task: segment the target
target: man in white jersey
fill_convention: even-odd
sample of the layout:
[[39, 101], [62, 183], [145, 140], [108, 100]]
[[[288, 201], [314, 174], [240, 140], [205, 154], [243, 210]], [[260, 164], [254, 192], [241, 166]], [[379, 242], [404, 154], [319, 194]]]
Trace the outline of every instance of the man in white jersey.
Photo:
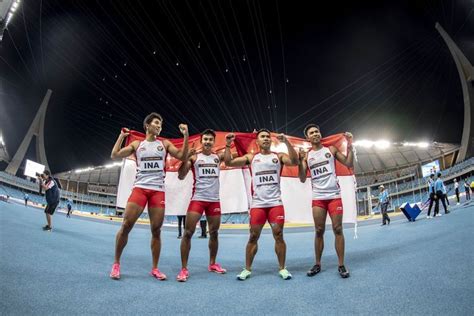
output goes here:
[[115, 258], [110, 277], [116, 280], [120, 279], [120, 258], [128, 240], [128, 235], [147, 204], [152, 235], [151, 243], [152, 259], [152, 269], [150, 275], [159, 280], [166, 280], [166, 275], [159, 271], [158, 264], [161, 248], [161, 241], [160, 234], [164, 218], [165, 206], [165, 163], [168, 152], [173, 157], [183, 161], [188, 157], [188, 126], [180, 123], [179, 128], [184, 137], [184, 141], [181, 149], [177, 149], [168, 139], [161, 140], [157, 139], [162, 129], [163, 119], [158, 113], [151, 113], [145, 119], [143, 125], [146, 132], [146, 138], [142, 141], [133, 141], [128, 146], [121, 148], [122, 142], [129, 134], [128, 130], [124, 129], [119, 136], [112, 150], [111, 158], [126, 158], [135, 152], [137, 165], [137, 173], [132, 192], [128, 200], [125, 210], [122, 225], [116, 236]]
[[253, 193], [250, 211], [250, 233], [249, 240], [246, 247], [246, 266], [243, 270], [237, 277], [238, 280], [245, 280], [250, 277], [252, 264], [258, 248], [258, 240], [264, 225], [268, 221], [272, 229], [273, 236], [275, 240], [275, 250], [278, 258], [279, 268], [279, 275], [285, 280], [291, 279], [292, 276], [286, 268], [285, 264], [286, 258], [286, 245], [283, 236], [283, 232], [285, 217], [280, 187], [280, 176], [283, 165], [290, 166], [298, 165], [298, 154], [287, 139], [285, 135], [281, 134], [277, 137], [279, 141], [285, 143], [288, 148], [288, 154], [284, 153], [274, 153], [270, 151], [272, 141], [270, 131], [266, 129], [261, 129], [257, 134], [257, 144], [259, 148], [259, 153], [255, 154], [248, 153], [240, 157], [233, 158], [231, 154], [230, 148], [235, 136], [233, 133], [226, 135], [226, 147], [224, 155], [225, 165], [231, 167], [242, 167], [249, 164], [252, 175], [252, 189]]
[[220, 164], [223, 160], [223, 154], [217, 154], [213, 152], [216, 134], [212, 129], [206, 129], [201, 135], [202, 152], [196, 153], [192, 148], [189, 153], [189, 157], [186, 161], [182, 163], [178, 171], [178, 176], [180, 180], [184, 179], [190, 170], [192, 170], [194, 179], [193, 192], [190, 204], [187, 211], [184, 234], [181, 241], [181, 254], [182, 268], [177, 276], [177, 280], [181, 282], [187, 281], [189, 274], [187, 267], [191, 243], [191, 239], [195, 231], [196, 225], [200, 220], [203, 213], [205, 213], [209, 227], [209, 246], [210, 258], [208, 271], [222, 274], [227, 272], [216, 261], [218, 246], [218, 232], [221, 221], [221, 214], [219, 192], [219, 184]]
[[[347, 156], [338, 151], [336, 147], [332, 146], [326, 147], [322, 145], [320, 141], [322, 137], [318, 126], [314, 124], [310, 124], [304, 130], [305, 137], [312, 145], [311, 149], [307, 154], [300, 150], [299, 177], [301, 182], [305, 183], [307, 176], [307, 170], [309, 169], [312, 187], [312, 209], [316, 232], [315, 237], [315, 249], [316, 263], [307, 273], [308, 276], [313, 276], [321, 271], [321, 259], [324, 246], [324, 236], [326, 221], [328, 212], [331, 219], [333, 231], [335, 235], [335, 246], [338, 257], [339, 265], [338, 270], [341, 277], [345, 278], [349, 277], [349, 272], [344, 265], [344, 239], [342, 222], [343, 216], [343, 210], [340, 189], [335, 169], [335, 158], [344, 165], [351, 168], [353, 167], [353, 155], [352, 146], [348, 145], [348, 152]], [[345, 133], [348, 143], [351, 144], [352, 137], [352, 133]]]

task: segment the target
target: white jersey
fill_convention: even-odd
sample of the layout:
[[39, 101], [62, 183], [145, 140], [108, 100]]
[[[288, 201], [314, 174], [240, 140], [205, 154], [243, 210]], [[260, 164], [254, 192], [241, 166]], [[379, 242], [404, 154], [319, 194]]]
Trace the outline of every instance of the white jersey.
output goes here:
[[312, 193], [312, 200], [326, 200], [340, 198], [340, 189], [335, 169], [335, 159], [328, 147], [324, 147], [316, 151], [312, 150], [309, 151], [307, 157], [307, 164], [311, 175]]
[[457, 189], [459, 188], [459, 183], [458, 182], [454, 182], [454, 188]]
[[219, 201], [219, 188], [220, 160], [218, 155], [214, 154], [207, 155], [200, 153], [196, 155], [196, 160], [193, 166], [194, 183], [192, 200], [200, 201], [213, 202]]
[[282, 204], [280, 185], [280, 177], [282, 166], [277, 154], [273, 153], [265, 155], [258, 153], [253, 158], [251, 163], [252, 181], [253, 196], [252, 199], [251, 208], [260, 208], [278, 206]]
[[137, 165], [137, 171], [134, 186], [135, 187], [165, 192], [165, 173], [166, 151], [163, 142], [159, 140], [151, 141], [145, 141], [141, 141], [136, 151]]

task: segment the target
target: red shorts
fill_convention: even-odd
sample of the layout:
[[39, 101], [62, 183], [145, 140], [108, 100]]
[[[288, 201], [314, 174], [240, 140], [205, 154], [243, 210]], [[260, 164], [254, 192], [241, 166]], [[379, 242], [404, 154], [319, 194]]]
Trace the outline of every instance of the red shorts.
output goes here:
[[283, 205], [278, 206], [262, 208], [250, 208], [250, 225], [264, 225], [268, 219], [269, 224], [284, 224], [285, 220], [285, 214]]
[[134, 187], [130, 196], [127, 202], [132, 202], [144, 208], [148, 203], [148, 208], [165, 208], [165, 192], [148, 189], [138, 188], [140, 187]]
[[331, 215], [342, 215], [343, 213], [343, 207], [341, 198], [335, 198], [337, 199], [321, 200], [313, 200], [312, 203], [312, 207], [319, 207], [325, 209]]
[[219, 216], [221, 215], [220, 202], [216, 202], [198, 201], [192, 200], [189, 205], [188, 210], [188, 212], [195, 212], [200, 214], [201, 215], [205, 212], [206, 216]]

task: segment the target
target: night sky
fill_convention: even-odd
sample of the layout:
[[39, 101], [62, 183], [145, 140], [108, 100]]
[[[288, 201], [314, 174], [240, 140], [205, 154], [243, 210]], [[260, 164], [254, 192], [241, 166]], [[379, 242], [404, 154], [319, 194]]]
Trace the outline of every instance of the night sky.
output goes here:
[[[352, 130], [356, 138], [460, 143], [463, 120], [462, 93], [457, 70], [447, 47], [433, 25], [438, 20], [470, 61], [474, 64], [474, 0], [434, 1], [331, 1], [331, 7], [324, 1], [302, 1], [191, 0], [187, 1], [108, 1], [24, 0], [4, 35], [0, 50], [0, 128], [11, 156], [15, 153], [48, 88], [54, 90], [46, 117], [46, 150], [51, 170], [57, 172], [110, 162], [110, 151], [122, 126], [141, 130], [143, 117], [151, 111], [161, 112], [165, 120], [162, 136], [179, 137], [178, 123], [189, 123], [191, 135], [207, 128], [229, 131], [249, 131], [263, 127], [301, 137], [303, 127], [310, 122], [319, 123], [324, 135]], [[31, 147], [28, 156], [35, 158]]]

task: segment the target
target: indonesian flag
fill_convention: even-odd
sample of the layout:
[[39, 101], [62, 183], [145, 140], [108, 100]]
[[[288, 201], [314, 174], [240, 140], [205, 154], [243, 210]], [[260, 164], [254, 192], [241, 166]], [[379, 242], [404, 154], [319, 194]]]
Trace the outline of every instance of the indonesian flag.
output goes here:
[[[298, 177], [298, 166], [288, 167], [284, 166], [282, 171], [281, 182], [282, 199], [284, 204], [286, 221], [296, 223], [313, 223], [311, 204], [311, 180], [307, 179], [306, 183], [301, 183]], [[221, 210], [223, 214], [248, 212], [250, 206], [251, 196], [251, 179], [248, 167], [238, 168], [228, 168], [222, 162], [220, 176], [220, 190]], [[166, 191], [166, 215], [185, 215], [190, 201], [193, 182], [193, 176], [191, 171], [183, 181], [178, 179], [177, 172], [182, 162], [167, 154], [165, 183]], [[340, 184], [344, 211], [343, 222], [348, 223], [356, 223], [356, 214], [355, 177], [352, 169], [348, 168], [336, 161], [336, 172]], [[124, 208], [132, 189], [136, 171], [135, 154], [123, 160], [117, 195], [117, 207]], [[249, 153], [255, 153], [259, 151], [256, 141], [256, 133], [237, 133], [231, 151], [239, 156]], [[343, 134], [337, 134], [322, 139], [321, 143], [325, 146], [335, 146], [340, 152], [347, 154], [347, 141]], [[295, 137], [286, 136], [297, 152], [302, 148], [308, 151], [311, 147], [310, 143], [303, 139]], [[229, 132], [216, 132], [216, 140], [214, 148], [215, 153], [223, 153], [225, 148], [225, 136]], [[277, 134], [272, 133], [273, 141], [271, 151], [276, 152], [288, 152], [287, 146], [276, 139]], [[195, 148], [197, 152], [201, 152], [200, 134], [189, 136], [189, 148]], [[135, 131], [131, 131], [126, 141], [126, 145], [136, 140], [141, 141], [145, 139], [145, 134]], [[183, 145], [183, 138], [178, 139], [167, 139], [179, 149]]]

